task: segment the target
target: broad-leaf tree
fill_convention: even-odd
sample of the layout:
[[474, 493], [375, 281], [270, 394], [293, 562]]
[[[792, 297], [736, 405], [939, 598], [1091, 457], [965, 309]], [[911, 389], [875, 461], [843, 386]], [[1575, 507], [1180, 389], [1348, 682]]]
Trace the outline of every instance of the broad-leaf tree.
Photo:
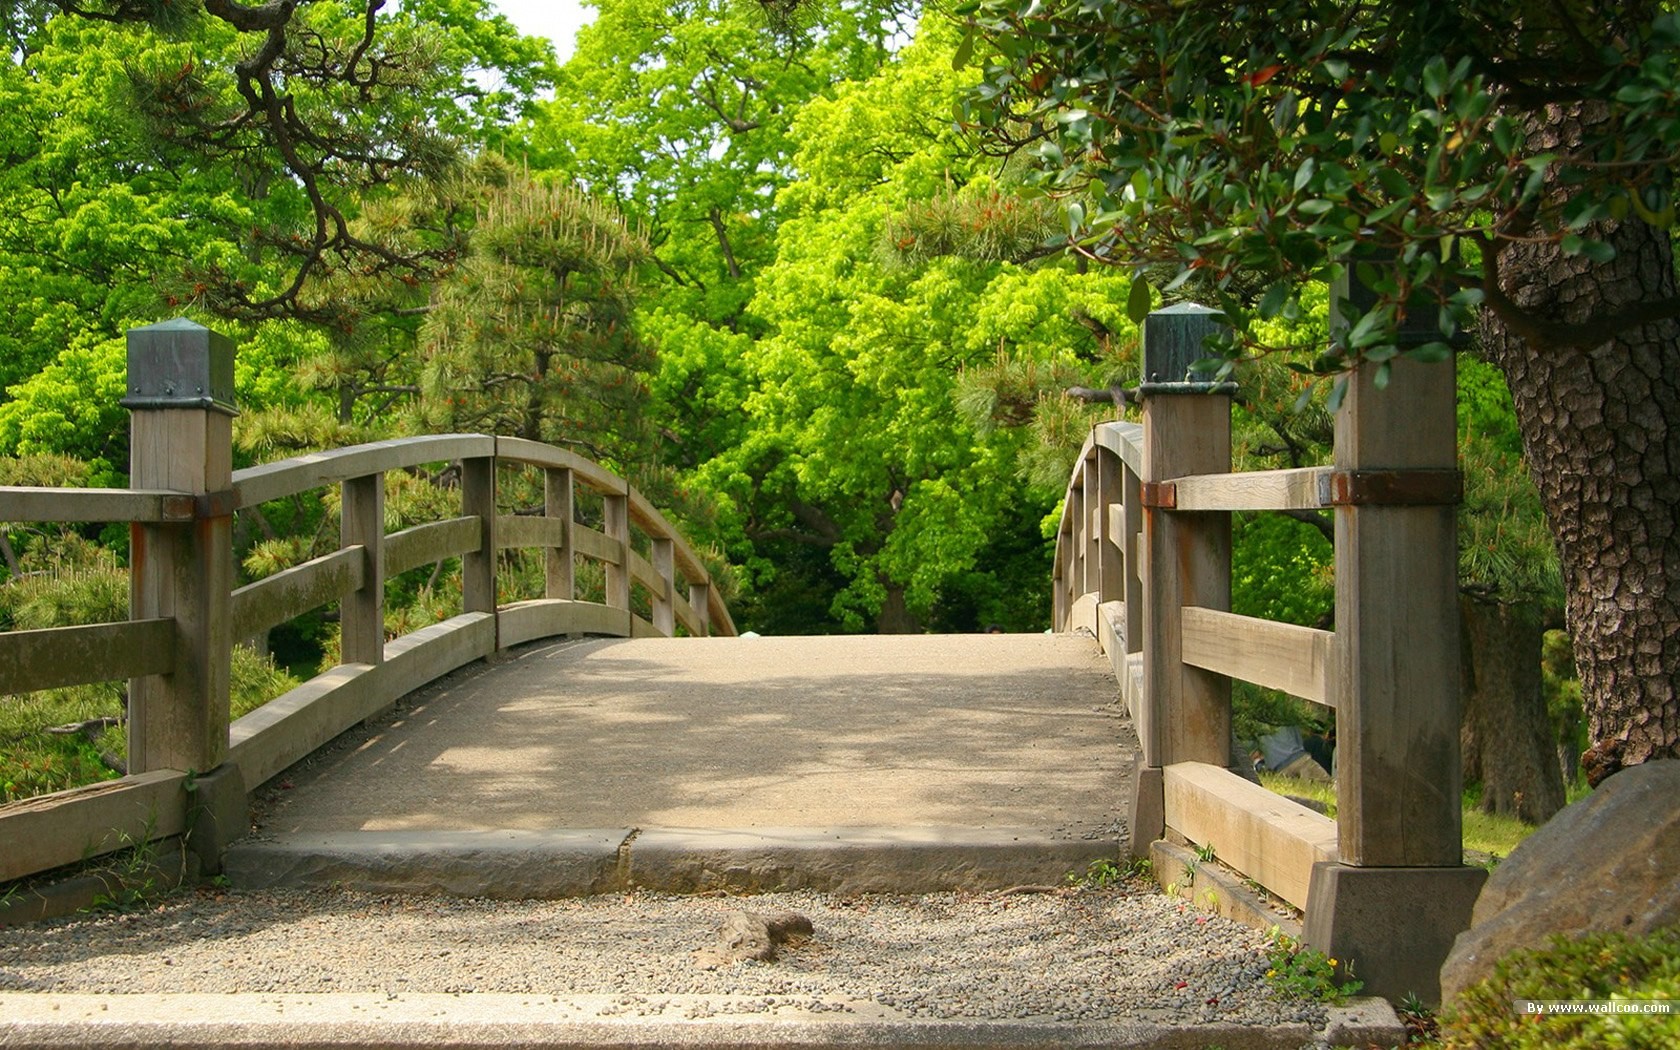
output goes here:
[[[1046, 187], [1066, 196], [1088, 256], [1121, 265], [1168, 262], [1180, 276], [1203, 275], [1237, 326], [1297, 310], [1303, 282], [1349, 268], [1378, 293], [1376, 304], [1349, 323], [1318, 365], [1328, 375], [1357, 359], [1385, 364], [1401, 354], [1424, 361], [1446, 357], [1451, 333], [1472, 325], [1513, 391], [1525, 449], [1556, 543], [1593, 741], [1591, 773], [1680, 752], [1680, 588], [1680, 301], [1673, 250], [1675, 156], [1680, 144], [1680, 22], [1663, 2], [1533, 4], [1519, 0], [1369, 4], [1298, 0], [1253, 4], [1214, 0], [980, 0], [967, 6], [971, 29], [996, 49], [968, 111], [1001, 148], [1033, 154]], [[1421, 346], [1398, 338], [1401, 326], [1423, 330]]]

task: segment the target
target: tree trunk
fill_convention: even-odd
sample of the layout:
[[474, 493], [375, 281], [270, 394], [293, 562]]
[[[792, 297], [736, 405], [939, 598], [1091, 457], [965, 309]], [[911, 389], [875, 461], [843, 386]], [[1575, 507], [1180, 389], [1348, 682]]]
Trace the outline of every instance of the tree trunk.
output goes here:
[[1540, 825], [1565, 805], [1565, 793], [1541, 679], [1542, 626], [1534, 609], [1459, 599], [1465, 646], [1463, 666], [1465, 679], [1462, 739], [1465, 779], [1482, 782], [1482, 810]]
[[909, 610], [905, 600], [905, 588], [888, 580], [881, 580], [886, 589], [886, 600], [877, 616], [876, 629], [878, 634], [910, 634], [921, 633], [921, 623]]
[[1589, 720], [1589, 778], [1595, 783], [1621, 765], [1680, 755], [1680, 591], [1672, 582], [1680, 578], [1680, 329], [1673, 318], [1625, 328], [1596, 345], [1584, 347], [1546, 336], [1553, 327], [1602, 319], [1634, 305], [1677, 295], [1670, 233], [1633, 220], [1596, 226], [1587, 233], [1612, 243], [1618, 255], [1607, 264], [1565, 255], [1552, 244], [1507, 245], [1497, 258], [1500, 290], [1535, 323], [1509, 323], [1490, 309], [1484, 313], [1483, 344], [1509, 381], [1523, 435], [1526, 457], [1558, 547], [1566, 594], [1566, 614]]

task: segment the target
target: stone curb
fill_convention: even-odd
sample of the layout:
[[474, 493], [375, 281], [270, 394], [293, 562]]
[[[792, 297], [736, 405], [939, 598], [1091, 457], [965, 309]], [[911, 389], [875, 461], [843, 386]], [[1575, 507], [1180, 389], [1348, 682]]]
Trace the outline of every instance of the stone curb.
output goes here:
[[802, 889], [844, 893], [915, 893], [1006, 888], [1026, 884], [1060, 885], [1070, 872], [1083, 873], [1092, 860], [1115, 858], [1119, 845], [1115, 841], [1057, 839], [1035, 828], [865, 828], [645, 829], [622, 828], [464, 832], [408, 831], [302, 834], [238, 843], [224, 855], [224, 874], [240, 888], [351, 885], [372, 892], [411, 892], [500, 899], [549, 899], [637, 889], [677, 893], [712, 891], [765, 892]]
[[900, 1046], [954, 1048], [1013, 1047], [1108, 1047], [1123, 1050], [1189, 1050], [1215, 1046], [1230, 1050], [1295, 1050], [1323, 1035], [1300, 1023], [1267, 1028], [1216, 1024], [1175, 1027], [1150, 1023], [1057, 1024], [1026, 1021], [910, 1021], [873, 1002], [730, 996], [541, 996], [509, 994], [423, 995], [141, 995], [115, 996], [0, 993], [0, 1048], [20, 1049], [263, 1046], [291, 1049], [356, 1046], [473, 1048], [521, 1046], [555, 1048], [717, 1046], [730, 1048]]

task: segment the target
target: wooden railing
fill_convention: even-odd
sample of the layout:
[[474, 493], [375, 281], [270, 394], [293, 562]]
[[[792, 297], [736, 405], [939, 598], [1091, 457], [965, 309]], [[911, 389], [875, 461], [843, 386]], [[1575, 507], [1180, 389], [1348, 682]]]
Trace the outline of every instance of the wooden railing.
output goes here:
[[[127, 622], [0, 633], [0, 695], [122, 679], [129, 680], [129, 773], [122, 779], [0, 806], [0, 884], [153, 839], [182, 835], [207, 870], [216, 871], [222, 846], [245, 832], [247, 793], [345, 730], [448, 671], [522, 642], [566, 633], [615, 636], [735, 634], [729, 612], [697, 555], [663, 516], [623, 479], [572, 452], [527, 440], [460, 434], [383, 441], [231, 471], [231, 345], [211, 331], [180, 321], [129, 333], [133, 490], [0, 488], [0, 522], [131, 522], [131, 617]], [[229, 724], [229, 673], [232, 646], [315, 609], [337, 603], [341, 628], [341, 663]], [[340, 545], [335, 551], [235, 589], [231, 524], [236, 511], [332, 485], [341, 490]], [[462, 613], [395, 639], [385, 639], [384, 582], [402, 572], [457, 556], [462, 560]], [[456, 517], [385, 534], [385, 474], [443, 462], [460, 463], [461, 510]], [[515, 546], [545, 551], [544, 597], [497, 606], [496, 552]], [[498, 515], [496, 493], [499, 466], [541, 469], [545, 496], [542, 515]], [[574, 575], [580, 557], [604, 566], [604, 602], [579, 600]], [[580, 489], [600, 495], [602, 529], [579, 522], [574, 501]], [[638, 587], [652, 619], [636, 615], [631, 593]], [[646, 539], [646, 552], [637, 549], [633, 528]]]
[[[1386, 389], [1377, 390], [1373, 365], [1355, 372], [1337, 418], [1332, 466], [1231, 474], [1231, 387], [1193, 381], [1188, 373], [1217, 317], [1199, 306], [1156, 311], [1145, 322], [1141, 422], [1096, 425], [1072, 472], [1057, 542], [1054, 575], [1055, 629], [1094, 632], [1111, 662], [1142, 744], [1131, 832], [1140, 856], [1160, 837], [1193, 842], [1303, 911], [1306, 941], [1352, 963], [1369, 988], [1381, 994], [1438, 994], [1437, 970], [1468, 915], [1485, 872], [1462, 866], [1455, 510], [1458, 494], [1453, 368], [1395, 360]], [[1334, 515], [1335, 632], [1231, 614], [1231, 511], [1324, 510]], [[1231, 678], [1280, 690], [1336, 710], [1338, 817], [1329, 819], [1231, 772]]]

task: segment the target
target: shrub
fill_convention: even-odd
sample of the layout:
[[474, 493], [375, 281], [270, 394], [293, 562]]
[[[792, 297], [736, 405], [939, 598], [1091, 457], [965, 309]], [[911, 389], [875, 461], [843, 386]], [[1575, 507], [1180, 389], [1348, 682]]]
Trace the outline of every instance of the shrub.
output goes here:
[[1441, 1017], [1440, 1038], [1442, 1047], [1487, 1050], [1595, 1050], [1602, 1048], [1651, 1048], [1680, 1046], [1680, 1010], [1669, 1014], [1529, 1014], [1517, 1012], [1516, 1003], [1523, 1000], [1673, 1000], [1680, 992], [1680, 928], [1667, 928], [1639, 938], [1616, 933], [1592, 933], [1569, 939], [1559, 934], [1547, 949], [1517, 952], [1498, 963], [1492, 976], [1465, 990], [1445, 1009]]

